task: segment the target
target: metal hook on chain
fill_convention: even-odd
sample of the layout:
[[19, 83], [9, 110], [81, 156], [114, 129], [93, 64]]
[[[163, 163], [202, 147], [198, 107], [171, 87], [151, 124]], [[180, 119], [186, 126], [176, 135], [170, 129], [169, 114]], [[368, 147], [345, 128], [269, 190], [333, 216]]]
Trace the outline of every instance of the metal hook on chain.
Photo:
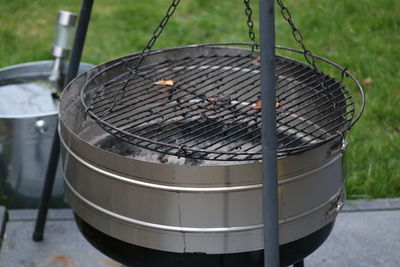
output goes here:
[[87, 107], [85, 110], [84, 115], [84, 120], [88, 119], [87, 118], [88, 113], [90, 112], [92, 108], [91, 107]]
[[183, 144], [179, 146], [177, 154], [178, 160], [181, 156], [182, 150], [186, 155], [186, 150], [185, 152], [184, 147], [187, 145]]
[[348, 78], [349, 76], [348, 72], [348, 68], [346, 66], [344, 69], [343, 67], [341, 74], [341, 78], [340, 83], [342, 83], [345, 77]]

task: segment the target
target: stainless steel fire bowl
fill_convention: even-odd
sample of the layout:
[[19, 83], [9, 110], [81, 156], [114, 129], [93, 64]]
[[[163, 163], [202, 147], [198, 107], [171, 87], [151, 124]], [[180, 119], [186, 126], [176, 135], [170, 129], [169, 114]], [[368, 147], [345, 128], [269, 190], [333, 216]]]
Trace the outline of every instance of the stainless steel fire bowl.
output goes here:
[[[209, 160], [199, 157], [190, 158], [189, 154], [161, 153], [152, 147], [148, 149], [122, 140], [117, 131], [114, 136], [104, 131], [103, 127], [111, 127], [93, 119], [93, 110], [90, 106], [90, 98], [99, 87], [125, 77], [131, 63], [138, 59], [138, 55], [131, 55], [98, 66], [76, 78], [65, 90], [61, 98], [60, 113], [60, 133], [62, 144], [62, 155], [63, 171], [68, 199], [77, 216], [96, 229], [116, 239], [142, 247], [169, 252], [195, 252], [211, 254], [236, 253], [263, 249], [261, 162], [253, 159], [229, 160]], [[300, 141], [291, 154], [283, 149], [278, 157], [280, 245], [300, 239], [313, 233], [333, 222], [343, 203], [345, 174], [343, 168], [344, 150], [346, 146], [345, 133], [358, 118], [357, 116], [331, 133], [327, 131], [320, 135], [317, 144], [310, 146], [310, 138], [305, 137], [304, 149]], [[249, 50], [218, 46], [200, 45], [152, 52], [143, 62], [144, 69], [160, 62], [197, 55], [214, 56], [249, 56]], [[339, 99], [340, 114], [354, 113], [353, 106], [347, 106], [349, 94], [337, 89], [333, 96]], [[140, 133], [143, 127], [165, 126], [153, 122], [135, 126]], [[124, 114], [130, 122], [144, 113]], [[301, 90], [309, 91], [315, 90], [315, 83], [311, 83]], [[293, 66], [297, 64], [294, 60], [278, 57], [277, 60], [287, 61]], [[318, 118], [314, 113], [309, 118], [313, 124], [318, 124]], [[298, 113], [292, 112], [291, 117], [302, 117], [300, 108]], [[301, 78], [292, 81], [291, 91], [294, 85], [302, 82]], [[342, 88], [338, 82], [332, 80], [333, 88]], [[281, 110], [285, 109], [285, 100], [276, 99], [282, 104]], [[255, 113], [256, 109], [248, 108], [247, 113]], [[141, 93], [150, 92], [152, 88], [145, 88]], [[140, 109], [146, 110], [148, 106], [143, 105]], [[216, 134], [212, 127], [209, 134]], [[243, 138], [253, 141], [246, 134]], [[327, 123], [330, 127], [341, 124], [336, 124]], [[233, 100], [244, 104], [239, 98]], [[156, 110], [156, 101], [151, 103]], [[280, 131], [288, 130], [281, 126]], [[212, 70], [208, 79], [212, 79]], [[301, 97], [301, 92], [294, 95]], [[225, 68], [227, 72], [233, 69]]]

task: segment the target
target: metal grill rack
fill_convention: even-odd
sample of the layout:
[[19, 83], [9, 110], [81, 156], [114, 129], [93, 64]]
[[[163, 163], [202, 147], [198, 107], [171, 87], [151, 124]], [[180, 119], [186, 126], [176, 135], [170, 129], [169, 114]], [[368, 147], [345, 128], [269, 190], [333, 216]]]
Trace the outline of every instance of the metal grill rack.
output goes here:
[[[108, 80], [104, 78], [109, 73], [118, 72], [122, 65], [118, 64], [94, 76], [85, 86], [82, 91], [82, 102], [88, 109], [88, 114], [109, 133], [133, 145], [164, 154], [186, 157], [194, 159], [240, 161], [260, 160], [262, 156], [261, 145], [261, 131], [260, 70], [258, 53], [247, 51], [237, 54], [223, 53], [230, 48], [220, 48], [218, 52], [205, 55], [186, 56], [155, 62], [151, 58], [142, 65], [133, 79], [128, 80], [130, 76], [128, 70]], [[322, 87], [314, 70], [309, 66], [288, 58], [276, 56], [276, 93], [278, 156], [296, 153], [320, 144], [346, 132], [353, 120], [355, 109], [353, 99], [346, 87], [328, 75], [323, 76], [327, 89]], [[158, 81], [169, 81], [174, 84], [158, 85]], [[167, 51], [155, 53], [158, 60]]]

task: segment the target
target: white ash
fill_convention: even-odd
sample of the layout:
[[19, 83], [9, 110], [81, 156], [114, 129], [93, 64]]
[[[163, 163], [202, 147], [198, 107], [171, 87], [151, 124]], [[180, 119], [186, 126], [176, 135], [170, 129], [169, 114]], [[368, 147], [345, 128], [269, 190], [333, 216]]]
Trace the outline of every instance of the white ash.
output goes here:
[[[228, 161], [220, 160], [222, 161], [212, 160], [202, 160], [183, 157], [179, 157], [153, 151], [133, 145], [108, 134], [92, 139], [90, 143], [93, 145], [109, 152], [123, 156], [137, 160], [156, 163], [167, 164], [179, 165], [202, 166], [225, 165], [232, 165], [239, 164], [252, 163], [255, 161]], [[255, 146], [249, 142], [248, 144], [242, 145], [237, 151]], [[250, 153], [259, 150], [259, 146], [249, 150]], [[227, 146], [227, 150], [234, 147], [238, 144], [231, 144]], [[216, 147], [222, 144], [217, 144], [213, 146]], [[226, 158], [228, 156], [223, 156], [222, 159]], [[213, 151], [212, 147], [208, 150]]]

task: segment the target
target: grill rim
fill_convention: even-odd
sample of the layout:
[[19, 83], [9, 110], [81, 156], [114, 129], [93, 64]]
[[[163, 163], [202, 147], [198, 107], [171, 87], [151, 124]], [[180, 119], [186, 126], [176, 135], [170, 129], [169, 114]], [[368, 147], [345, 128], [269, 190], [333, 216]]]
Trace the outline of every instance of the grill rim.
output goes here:
[[[145, 142], [144, 146], [133, 144], [160, 153], [176, 155], [189, 158], [194, 158], [187, 153], [197, 153], [201, 155], [203, 153], [219, 155], [228, 155], [231, 157], [227, 159], [200, 158], [201, 160], [214, 161], [256, 161], [261, 159], [262, 152], [251, 152], [213, 151], [206, 149], [202, 149], [176, 145], [160, 141], [149, 139], [145, 137], [127, 132], [103, 120], [96, 115], [87, 104], [87, 99], [92, 97], [86, 94], [86, 90], [80, 90], [80, 100], [85, 110], [85, 118], [88, 113], [93, 120], [108, 133], [125, 142], [131, 142], [125, 138], [118, 135], [118, 131], [132, 138]], [[354, 83], [360, 93], [361, 99], [360, 107], [356, 114], [356, 107], [352, 93], [348, 90], [343, 93], [344, 97], [349, 97], [354, 108], [352, 113], [351, 119], [344, 121], [344, 125], [340, 126], [336, 133], [313, 144], [308, 144], [287, 148], [281, 148], [277, 150], [278, 156], [283, 156], [297, 154], [316, 147], [339, 137], [343, 140], [348, 132], [360, 118], [365, 108], [365, 96], [361, 85], [355, 77], [351, 74], [347, 68], [343, 67], [338, 64], [323, 57], [312, 54], [314, 58], [332, 66], [342, 72], [342, 78], [338, 83], [340, 86], [345, 76], [350, 78]], [[233, 48], [231, 46], [241, 46], [250, 46], [255, 44], [249, 43], [210, 43], [208, 44], [200, 44], [170, 48], [152, 51], [149, 55], [155, 55], [161, 53], [165, 53], [182, 49], [207, 47], [214, 48]], [[116, 67], [121, 67], [129, 61], [139, 58], [141, 54], [135, 54], [130, 56], [126, 56], [122, 58], [116, 59], [108, 66], [100, 72], [95, 74], [86, 80], [82, 88], [87, 87], [90, 82], [99, 76]], [[147, 143], [165, 147], [178, 152], [173, 153], [163, 152], [148, 147]], [[276, 46], [277, 49], [285, 50], [303, 55], [303, 51], [282, 46]], [[293, 59], [289, 57], [279, 55], [279, 57], [293, 61], [303, 66], [310, 67], [310, 66], [301, 61]], [[236, 159], [231, 158], [239, 155], [246, 156], [253, 156], [252, 158]], [[187, 155], [181, 154], [182, 150]], [[248, 51], [246, 48], [242, 50]]]

